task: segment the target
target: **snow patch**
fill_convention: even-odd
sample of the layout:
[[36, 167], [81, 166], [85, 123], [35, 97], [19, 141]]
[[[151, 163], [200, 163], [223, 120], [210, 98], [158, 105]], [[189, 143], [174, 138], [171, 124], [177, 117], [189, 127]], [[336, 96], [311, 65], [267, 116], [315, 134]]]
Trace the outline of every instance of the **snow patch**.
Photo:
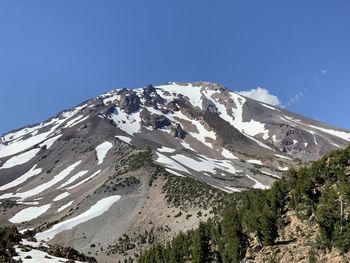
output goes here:
[[72, 183], [78, 179], [83, 176], [87, 173], [89, 172], [86, 170], [82, 171], [81, 171], [76, 174], [68, 179], [68, 180], [58, 187], [58, 189], [59, 189], [68, 185]]
[[196, 171], [209, 172], [215, 174], [216, 174], [216, 169], [223, 170], [230, 173], [235, 174], [237, 171], [233, 166], [231, 162], [227, 160], [218, 160], [212, 159], [202, 155], [198, 159], [198, 160], [192, 158], [181, 154], [177, 154], [171, 157], [171, 158], [179, 163], [180, 163], [191, 169]]
[[287, 167], [280, 167], [279, 165], [278, 169], [282, 171], [287, 171], [290, 169]]
[[261, 105], [272, 110], [279, 110], [269, 105], [262, 103], [260, 103]]
[[75, 125], [73, 124], [83, 118], [83, 115], [80, 115], [76, 117], [67, 122], [65, 126], [62, 128], [67, 128]]
[[78, 124], [88, 119], [89, 117], [90, 116], [85, 116], [85, 117], [78, 120], [69, 125], [69, 129], [70, 128], [77, 125]]
[[184, 172], [190, 174], [190, 172], [179, 163], [172, 159], [158, 152], [157, 151], [158, 159], [157, 157], [156, 162], [160, 163], [164, 165], [169, 168]]
[[220, 117], [228, 122], [233, 126], [238, 129], [241, 133], [246, 134], [251, 136], [255, 136], [259, 134], [263, 134], [263, 139], [265, 140], [269, 138], [269, 130], [265, 129], [265, 124], [254, 120], [253, 119], [248, 122], [243, 122], [243, 107], [246, 101], [244, 97], [230, 91], [230, 96], [233, 100], [237, 108], [232, 108], [233, 114], [235, 116], [231, 116], [228, 114], [226, 106], [216, 101], [214, 102], [216, 106], [220, 112]]
[[30, 170], [18, 178], [13, 181], [2, 186], [0, 186], [0, 191], [6, 190], [8, 189], [16, 186], [23, 183], [30, 178], [41, 173], [42, 171], [42, 169], [40, 168], [36, 168], [37, 165], [34, 165]]
[[260, 171], [261, 173], [274, 177], [278, 179], [282, 177], [279, 176], [274, 174], [261, 170]]
[[0, 143], [0, 158], [1, 158], [19, 153], [45, 141], [48, 137], [52, 135], [59, 126], [68, 119], [74, 116], [78, 111], [82, 109], [86, 105], [82, 105], [73, 109], [74, 110], [64, 112], [61, 114], [61, 118], [52, 118], [49, 122], [41, 124], [33, 128], [26, 128], [16, 132], [8, 134], [1, 138], [1, 142], [6, 142], [6, 138], [12, 140], [16, 138], [20, 139], [20, 137], [28, 133], [28, 131], [33, 132], [41, 128], [51, 125], [53, 125], [48, 131], [38, 134], [34, 133], [35, 135], [24, 140], [20, 140], [6, 145]]
[[202, 95], [201, 91], [202, 87], [198, 86], [194, 86], [191, 84], [187, 84], [186, 86], [175, 84], [177, 83], [172, 83], [172, 84], [157, 86], [157, 88], [159, 88], [172, 94], [173, 92], [177, 95], [181, 94], [182, 95], [188, 97], [189, 101], [194, 107], [198, 107], [202, 110]]
[[170, 153], [175, 152], [175, 149], [163, 146], [162, 147], [157, 149], [158, 151], [163, 152]]
[[233, 187], [227, 186], [225, 186], [223, 187], [227, 189], [229, 193], [237, 192], [241, 192], [242, 191], [238, 189]]
[[60, 194], [53, 199], [54, 202], [61, 200], [69, 196], [70, 194], [67, 192], [63, 192], [65, 193]]
[[[18, 246], [15, 246], [15, 249], [18, 255], [12, 258], [16, 260], [21, 260], [21, 262], [26, 263], [59, 263], [66, 262], [69, 260], [68, 259], [60, 257], [56, 257], [37, 249], [32, 249], [29, 251], [25, 252], [21, 250]], [[80, 261], [73, 261], [77, 263], [83, 263]]]
[[56, 140], [62, 136], [62, 134], [58, 134], [60, 135], [57, 135], [48, 139], [39, 145], [41, 147], [45, 146], [46, 148], [47, 149], [48, 149], [53, 145]]
[[130, 144], [130, 143], [132, 139], [129, 137], [120, 135], [116, 135], [115, 137], [129, 144]]
[[120, 95], [115, 95], [117, 94], [113, 95], [104, 99], [103, 98], [103, 102], [106, 106], [107, 105], [115, 101], [116, 100], [120, 100]]
[[165, 170], [174, 175], [182, 177], [186, 177], [185, 176], [175, 171], [168, 168], [165, 169]]
[[30, 221], [38, 217], [43, 214], [50, 208], [51, 204], [47, 204], [39, 207], [29, 207], [22, 210], [16, 214], [16, 215], [9, 219], [10, 222], [13, 223], [21, 223], [26, 221]]
[[291, 160], [292, 159], [283, 155], [275, 154], [275, 156], [283, 159]]
[[246, 160], [246, 162], [259, 165], [263, 165], [263, 163], [259, 160], [249, 159], [251, 160]]
[[308, 125], [311, 127], [315, 129], [317, 129], [325, 133], [327, 133], [331, 135], [335, 136], [347, 141], [350, 141], [350, 133], [348, 132], [342, 131], [338, 131], [330, 129], [328, 129], [312, 125]]
[[252, 177], [247, 174], [246, 176], [250, 179], [254, 181], [255, 183], [253, 186], [253, 188], [258, 189], [268, 189], [271, 187], [267, 186], [266, 186], [261, 183]]
[[39, 202], [38, 201], [26, 202], [18, 201], [17, 204], [28, 205], [39, 205]]
[[66, 204], [57, 209], [57, 211], [58, 213], [64, 210], [70, 206], [72, 205], [73, 201], [71, 201]]
[[97, 155], [98, 161], [98, 165], [103, 163], [103, 161], [108, 152], [113, 146], [113, 144], [107, 141], [102, 143], [95, 148]]
[[79, 186], [83, 184], [91, 179], [97, 175], [102, 171], [100, 170], [97, 171], [88, 177], [74, 185], [66, 188], [66, 190], [70, 190]]
[[56, 236], [59, 233], [66, 230], [69, 230], [80, 224], [81, 224], [101, 215], [109, 210], [110, 207], [122, 197], [118, 195], [113, 195], [115, 196], [110, 196], [102, 199], [88, 209], [88, 210], [77, 216], [56, 224], [53, 227], [46, 231], [39, 233], [35, 236], [37, 240], [50, 240]]
[[14, 193], [7, 193], [1, 196], [0, 195], [0, 199], [4, 199], [12, 197], [18, 197], [24, 199], [28, 198], [29, 197], [34, 196], [44, 191], [53, 186], [62, 180], [72, 172], [81, 162], [82, 161], [77, 161], [77, 162], [69, 166], [62, 171], [49, 181], [40, 185], [39, 185], [33, 189], [29, 190], [25, 192], [21, 192], [13, 194]]
[[140, 115], [140, 111], [129, 114], [128, 114], [121, 110], [117, 107], [116, 106], [113, 113], [109, 118], [113, 120], [116, 125], [122, 130], [130, 135], [133, 135], [140, 132], [141, 126], [140, 122], [141, 120]]
[[191, 144], [189, 144], [183, 140], [179, 143], [185, 148], [191, 150], [195, 152], [197, 152], [189, 145]]
[[5, 169], [12, 168], [12, 167], [26, 163], [36, 156], [35, 155], [40, 151], [40, 148], [37, 148], [30, 150], [21, 154], [12, 157], [6, 161], [0, 169]]
[[231, 153], [231, 152], [224, 148], [223, 148], [221, 153], [224, 158], [233, 159], [238, 159], [236, 160], [240, 159], [238, 158]]

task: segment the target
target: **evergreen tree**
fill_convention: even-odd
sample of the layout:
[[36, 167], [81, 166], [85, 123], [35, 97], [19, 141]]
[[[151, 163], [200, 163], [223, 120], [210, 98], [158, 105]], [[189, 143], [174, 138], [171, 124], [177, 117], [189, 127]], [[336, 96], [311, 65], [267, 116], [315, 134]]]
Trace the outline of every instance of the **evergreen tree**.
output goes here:
[[330, 247], [333, 240], [334, 231], [336, 223], [340, 222], [340, 206], [338, 201], [338, 197], [336, 191], [332, 188], [328, 188], [323, 191], [320, 200], [316, 213], [316, 220], [320, 228], [321, 244]]
[[243, 257], [245, 253], [246, 245], [246, 238], [243, 232], [242, 228], [241, 219], [235, 207], [229, 207], [224, 210], [222, 224], [223, 240], [222, 247], [223, 245], [221, 254], [223, 262], [232, 263], [240, 262]]
[[260, 228], [259, 233], [261, 234], [260, 239], [263, 243], [265, 245], [272, 245], [278, 235], [278, 231], [276, 223], [276, 214], [274, 214], [273, 210], [266, 204], [265, 203], [262, 210], [260, 215], [261, 217], [259, 222], [260, 224]]
[[202, 263], [206, 262], [209, 257], [209, 253], [208, 240], [207, 232], [205, 224], [202, 222], [200, 222], [198, 229], [195, 230], [193, 238], [192, 263]]

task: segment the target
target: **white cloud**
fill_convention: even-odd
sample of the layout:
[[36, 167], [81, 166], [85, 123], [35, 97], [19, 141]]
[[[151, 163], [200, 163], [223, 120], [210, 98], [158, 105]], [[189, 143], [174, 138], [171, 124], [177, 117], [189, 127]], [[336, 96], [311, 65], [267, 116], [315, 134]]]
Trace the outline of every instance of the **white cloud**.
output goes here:
[[300, 92], [294, 95], [294, 96], [290, 98], [286, 105], [287, 107], [291, 107], [294, 104], [304, 96], [304, 93], [302, 92]]
[[242, 95], [253, 99], [259, 101], [275, 106], [282, 106], [282, 104], [278, 97], [274, 95], [270, 94], [268, 90], [264, 88], [258, 87], [257, 88], [246, 91], [243, 91], [237, 92]]

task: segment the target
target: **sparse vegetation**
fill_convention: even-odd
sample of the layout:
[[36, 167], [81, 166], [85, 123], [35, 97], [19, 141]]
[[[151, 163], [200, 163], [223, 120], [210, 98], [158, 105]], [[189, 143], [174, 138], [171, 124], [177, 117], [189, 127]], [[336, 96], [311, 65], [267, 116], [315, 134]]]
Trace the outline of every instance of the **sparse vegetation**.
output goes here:
[[216, 214], [222, 210], [226, 201], [228, 200], [228, 194], [213, 187], [192, 178], [186, 177], [180, 177], [172, 175], [168, 173], [166, 175], [166, 182], [163, 188], [164, 193], [165, 192], [168, 203], [185, 210], [194, 207], [205, 209], [209, 209], [210, 208], [214, 209], [214, 214]]
[[9, 209], [17, 205], [16, 201], [10, 200], [11, 199], [7, 199], [3, 200], [0, 204], [0, 208], [1, 207], [5, 209]]
[[[287, 176], [275, 182], [270, 190], [260, 190], [254, 189], [238, 194], [230, 195], [231, 199], [221, 215], [221, 220], [217, 221], [213, 220], [201, 224], [196, 230], [192, 230], [185, 233], [181, 233], [170, 242], [162, 246], [158, 245], [143, 253], [139, 259], [140, 263], [155, 262], [238, 262], [244, 257], [249, 239], [253, 234], [263, 246], [274, 245], [279, 236], [279, 229], [283, 228], [285, 215], [288, 210], [294, 210], [300, 221], [314, 217], [319, 230], [317, 244], [309, 253], [309, 262], [316, 262], [315, 250], [334, 247], [344, 253], [350, 250], [350, 146], [344, 150], [336, 150], [308, 167], [304, 167], [298, 170], [291, 170]], [[171, 202], [180, 206], [187, 199], [198, 196], [192, 187], [187, 188], [185, 180], [175, 183], [168, 179], [167, 183], [173, 185], [168, 190], [167, 195]], [[277, 255], [272, 253], [266, 262], [277, 262]], [[177, 191], [185, 195], [183, 199]]]
[[131, 236], [125, 234], [114, 244], [109, 246], [108, 249], [109, 253], [116, 254], [121, 254], [125, 256], [128, 256], [127, 252], [133, 249], [142, 245], [152, 246], [156, 244], [159, 240], [158, 241], [157, 236], [159, 236], [159, 233], [165, 233], [170, 231], [170, 228], [167, 226], [164, 227], [162, 226], [158, 227], [153, 227], [149, 230], [148, 231], [146, 230], [142, 232], [137, 235]]

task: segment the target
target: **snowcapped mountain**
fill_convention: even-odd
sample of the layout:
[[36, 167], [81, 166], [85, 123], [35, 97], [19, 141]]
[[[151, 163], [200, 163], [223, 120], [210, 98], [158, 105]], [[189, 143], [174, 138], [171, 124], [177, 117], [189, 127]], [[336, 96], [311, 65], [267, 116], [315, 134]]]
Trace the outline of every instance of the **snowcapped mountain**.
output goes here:
[[[201, 218], [174, 216], [184, 210], [169, 202], [169, 193], [164, 190], [167, 186], [167, 179], [160, 179], [155, 176], [161, 166], [165, 173], [180, 178], [192, 178], [225, 193], [238, 192], [248, 188], [267, 188], [290, 168], [316, 159], [333, 149], [346, 147], [350, 140], [350, 132], [242, 96], [218, 84], [202, 82], [192, 83], [173, 83], [136, 89], [121, 89], [112, 91], [85, 102], [42, 123], [10, 132], [0, 138], [0, 225], [16, 224], [19, 229], [35, 228], [36, 239], [52, 244], [71, 246], [82, 252], [95, 255], [97, 259], [104, 262], [119, 256], [111, 256], [115, 243], [127, 233], [140, 233], [146, 229], [156, 230], [153, 225], [170, 227], [168, 232], [159, 230], [157, 237], [165, 240], [183, 228], [194, 228]], [[191, 206], [191, 213], [208, 212], [204, 218], [210, 218], [209, 208]]]

